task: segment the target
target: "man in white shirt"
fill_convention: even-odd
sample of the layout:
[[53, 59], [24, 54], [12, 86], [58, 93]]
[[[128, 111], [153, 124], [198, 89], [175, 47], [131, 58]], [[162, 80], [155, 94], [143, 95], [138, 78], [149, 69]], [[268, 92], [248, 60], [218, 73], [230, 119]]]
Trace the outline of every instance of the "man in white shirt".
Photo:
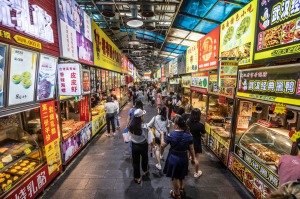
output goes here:
[[116, 97], [114, 96], [113, 95], [112, 99], [117, 108], [117, 110], [118, 111], [114, 112], [114, 123], [117, 129], [120, 129], [119, 114], [119, 103]]

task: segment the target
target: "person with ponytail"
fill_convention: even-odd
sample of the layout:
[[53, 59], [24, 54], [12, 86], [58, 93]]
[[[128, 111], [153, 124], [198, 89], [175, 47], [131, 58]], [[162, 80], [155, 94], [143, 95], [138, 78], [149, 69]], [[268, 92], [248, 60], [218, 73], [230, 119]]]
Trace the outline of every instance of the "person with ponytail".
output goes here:
[[197, 159], [195, 157], [195, 153], [193, 143], [193, 137], [188, 131], [188, 127], [184, 119], [180, 116], [176, 116], [173, 120], [173, 125], [174, 131], [165, 137], [163, 132], [161, 130], [161, 147], [164, 148], [168, 145], [170, 145], [169, 153], [168, 154], [163, 171], [166, 175], [166, 176], [171, 178], [172, 182], [173, 188], [170, 192], [171, 197], [174, 198], [179, 199], [185, 195], [184, 186], [184, 179], [188, 174], [188, 150], [195, 161], [195, 165], [198, 165]]

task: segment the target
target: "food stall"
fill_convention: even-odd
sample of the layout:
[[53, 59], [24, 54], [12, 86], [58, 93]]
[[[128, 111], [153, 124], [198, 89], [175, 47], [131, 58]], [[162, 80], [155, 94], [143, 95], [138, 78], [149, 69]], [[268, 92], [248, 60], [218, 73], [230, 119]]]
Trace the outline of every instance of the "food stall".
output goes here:
[[232, 119], [234, 108], [234, 91], [236, 84], [238, 65], [238, 61], [231, 61], [225, 60], [219, 62], [219, 69], [217, 74], [210, 70], [209, 79], [208, 97], [207, 112], [207, 119], [205, 124], [205, 128], [207, 133], [204, 140], [207, 145], [212, 151], [221, 161], [223, 163], [227, 166], [230, 149], [232, 136], [231, 127]]
[[169, 80], [169, 87], [168, 91], [171, 92], [171, 91], [175, 93], [177, 91], [178, 91], [179, 88], [181, 83], [181, 78], [168, 78]]
[[190, 87], [192, 82], [192, 78], [190, 74], [189, 75], [183, 76], [181, 78], [181, 83], [182, 87], [180, 86], [179, 85], [178, 94], [182, 96], [182, 100], [184, 98], [187, 98], [189, 101], [190, 104], [191, 100], [191, 92]]
[[235, 133], [234, 150], [231, 155], [229, 168], [246, 187], [256, 198], [261, 198], [265, 197], [273, 190], [279, 187], [279, 180], [277, 170], [276, 163], [282, 155], [293, 153], [293, 143], [289, 136], [300, 130], [299, 122], [300, 100], [298, 95], [299, 91], [298, 85], [299, 81], [299, 64], [295, 65], [287, 65], [240, 70], [239, 77], [237, 95], [237, 110], [236, 115], [237, 121], [234, 126]]

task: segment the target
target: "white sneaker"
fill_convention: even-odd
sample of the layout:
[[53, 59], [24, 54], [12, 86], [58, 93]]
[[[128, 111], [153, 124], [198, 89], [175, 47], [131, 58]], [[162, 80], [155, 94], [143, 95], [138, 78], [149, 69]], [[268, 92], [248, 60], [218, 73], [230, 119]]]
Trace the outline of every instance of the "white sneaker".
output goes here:
[[194, 175], [195, 179], [196, 178], [200, 177], [202, 175], [202, 171], [200, 169], [197, 174], [196, 172]]
[[163, 159], [163, 155], [160, 155], [160, 159], [162, 160]]
[[110, 134], [107, 133], [106, 136], [109, 137], [110, 137]]
[[113, 133], [113, 136], [116, 136], [116, 133]]
[[155, 165], [158, 170], [161, 170], [162, 168], [160, 164], [157, 164]]

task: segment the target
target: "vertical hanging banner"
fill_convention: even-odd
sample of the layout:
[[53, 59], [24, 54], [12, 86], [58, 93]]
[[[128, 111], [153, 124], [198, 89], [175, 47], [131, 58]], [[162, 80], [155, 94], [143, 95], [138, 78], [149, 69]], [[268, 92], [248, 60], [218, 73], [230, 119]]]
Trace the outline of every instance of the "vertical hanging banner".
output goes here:
[[90, 77], [90, 71], [88, 70], [82, 70], [82, 80], [83, 94], [89, 94], [90, 92], [90, 84], [91, 86]]
[[171, 60], [168, 64], [168, 70], [169, 68], [167, 75], [168, 73], [170, 78], [171, 77], [172, 79], [173, 75], [173, 63]]
[[89, 98], [86, 94], [81, 101], [80, 99], [79, 107], [80, 111], [80, 121], [84, 121], [89, 122], [90, 120], [89, 104]]
[[158, 69], [157, 72], [157, 78], [161, 78], [161, 69]]
[[177, 70], [179, 75], [187, 73], [186, 72], [186, 54], [182, 54], [178, 56], [177, 59], [177, 64], [178, 68]]
[[0, 33], [0, 41], [32, 49], [33, 50], [38, 51], [56, 56], [59, 56], [59, 51], [57, 23], [56, 14], [55, 1], [47, 1], [47, 4], [43, 1], [31, 0], [23, 0], [21, 1], [1, 1]]
[[233, 57], [239, 59], [239, 65], [247, 65], [252, 64], [253, 61], [254, 43], [256, 23], [256, 16], [257, 6], [258, 0], [253, 0], [241, 9], [226, 20], [221, 24], [220, 37], [220, 46], [219, 53], [221, 57]]
[[222, 61], [220, 62], [219, 73], [219, 78], [218, 80], [220, 89], [221, 88], [231, 88], [236, 87], [237, 81], [238, 63], [237, 61]]
[[7, 50], [7, 46], [5, 45], [0, 45], [0, 107], [3, 107], [4, 105], [4, 92], [6, 92], [5, 87], [6, 89], [6, 86], [4, 80], [5, 77], [4, 72], [6, 67], [6, 63], [7, 59], [6, 60]]
[[105, 34], [101, 28], [99, 28], [97, 24], [93, 21], [92, 20], [92, 25], [94, 50], [94, 54], [95, 58], [94, 63], [95, 65], [100, 67], [118, 72], [122, 72], [121, 69], [121, 53], [117, 46], [111, 41], [109, 37]]
[[165, 65], [162, 65], [161, 68], [161, 76], [164, 77], [165, 77]]
[[58, 64], [58, 82], [59, 94], [62, 96], [70, 96], [81, 95], [82, 93], [81, 73], [81, 65], [77, 63], [68, 63], [66, 64]]
[[171, 61], [172, 63], [173, 70], [172, 68], [173, 75], [177, 75], [178, 73], [178, 65], [176, 57], [175, 59], [174, 59]]
[[204, 70], [217, 69], [218, 65], [219, 46], [220, 26], [219, 26], [203, 37], [198, 41], [198, 53], [199, 51], [198, 61], [199, 71]]
[[198, 44], [196, 41], [194, 44], [187, 49], [186, 54], [186, 73], [190, 73], [197, 72], [198, 70]]
[[91, 19], [83, 10], [75, 0], [58, 0], [58, 15], [60, 18], [59, 23], [60, 21], [60, 30], [61, 34], [60, 41], [61, 56], [67, 58], [73, 59], [83, 63], [90, 64], [92, 65], [94, 63], [94, 59], [93, 46], [91, 32]]

